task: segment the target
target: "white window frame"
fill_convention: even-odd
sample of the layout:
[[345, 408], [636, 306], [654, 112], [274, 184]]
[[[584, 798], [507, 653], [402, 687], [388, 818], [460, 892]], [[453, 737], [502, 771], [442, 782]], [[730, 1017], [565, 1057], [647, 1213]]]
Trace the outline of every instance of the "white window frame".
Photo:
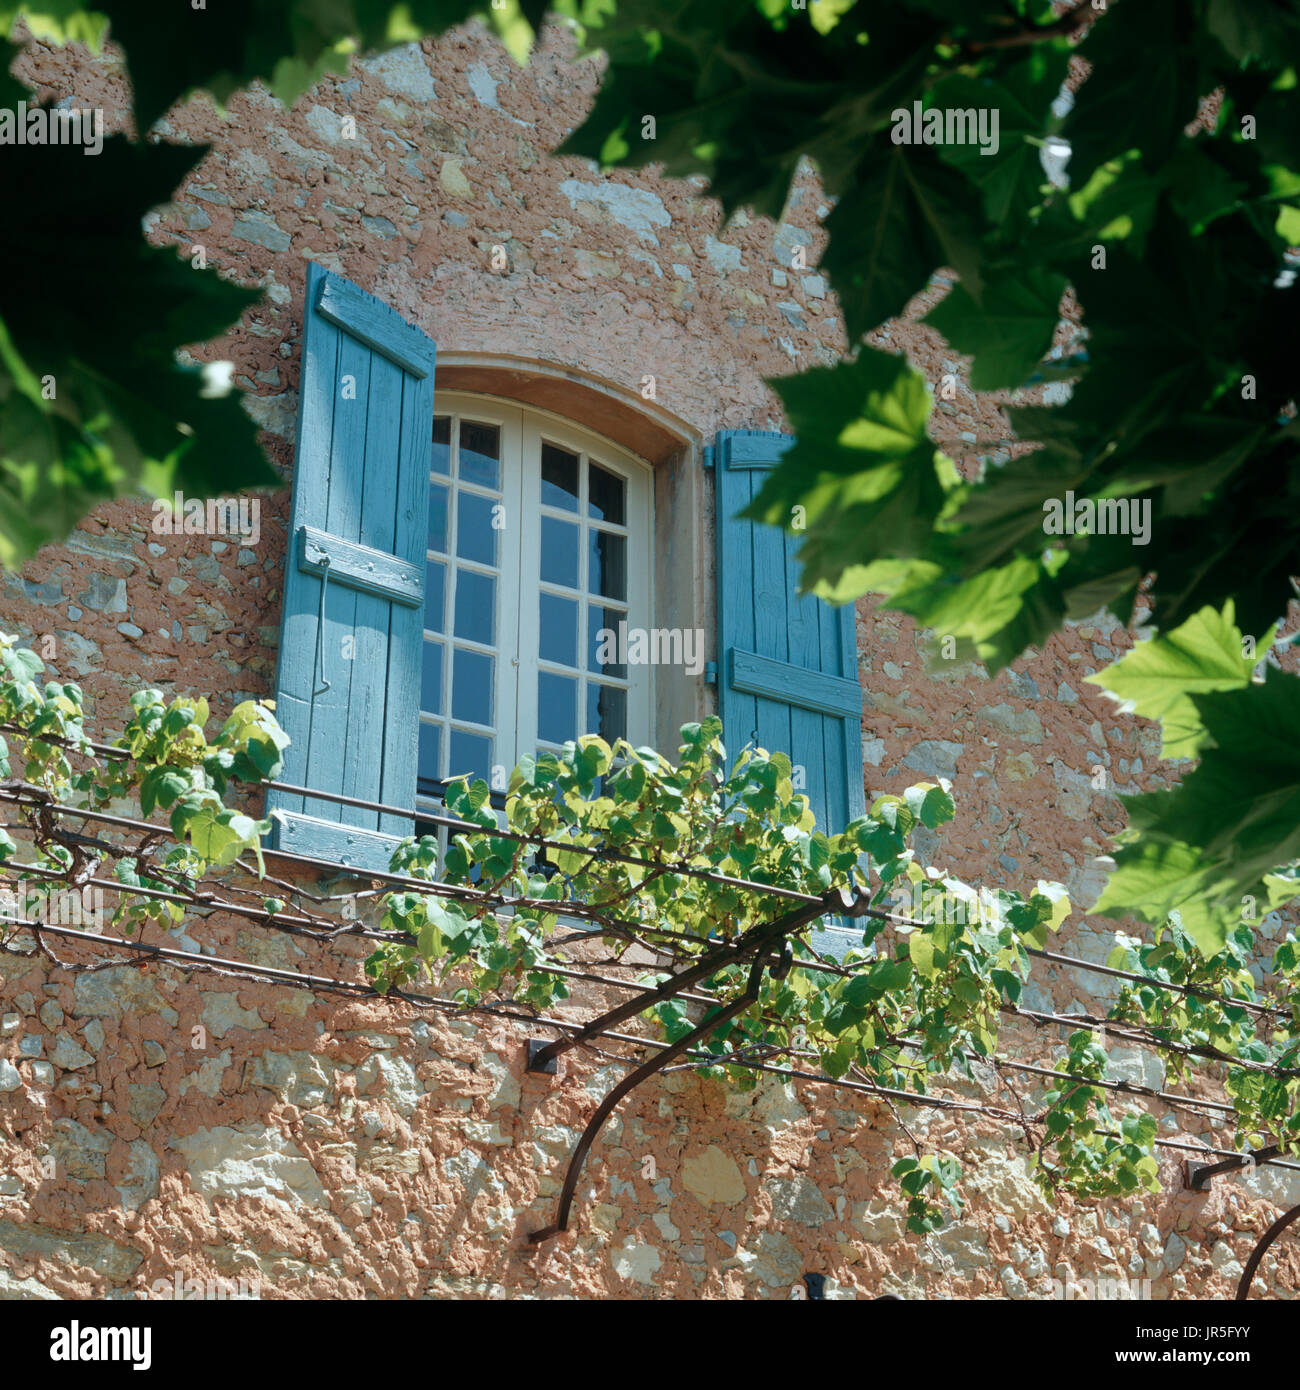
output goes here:
[[[541, 521], [544, 514], [581, 525], [578, 591], [548, 583], [547, 589], [580, 599], [578, 733], [585, 713], [586, 629], [589, 605], [601, 598], [586, 591], [588, 556], [586, 533], [592, 526], [626, 536], [627, 624], [649, 630], [652, 626], [654, 586], [654, 476], [652, 466], [598, 434], [550, 412], [477, 393], [452, 391], [436, 393], [434, 417], [452, 416], [452, 443], [457, 445], [460, 419], [498, 426], [501, 441], [500, 478], [504, 525], [498, 538], [497, 603], [494, 647], [454, 637], [454, 568], [465, 563], [452, 554], [445, 602], [447, 634], [439, 635], [445, 648], [443, 720], [448, 727], [466, 722], [450, 718], [451, 653], [457, 642], [495, 655], [494, 765], [510, 771], [521, 757], [547, 745], [538, 742], [538, 671], [564, 669], [540, 661], [537, 607], [540, 593]], [[580, 456], [580, 497], [578, 513], [541, 506], [541, 447], [545, 441]], [[654, 743], [655, 666], [628, 665], [626, 737], [634, 745]], [[619, 527], [586, 516], [588, 461], [624, 479], [627, 525]], [[419, 795], [417, 805], [436, 810], [437, 799]], [[464, 770], [440, 765], [442, 781]], [[431, 472], [430, 485], [446, 478]], [[487, 732], [471, 725], [468, 732]]]

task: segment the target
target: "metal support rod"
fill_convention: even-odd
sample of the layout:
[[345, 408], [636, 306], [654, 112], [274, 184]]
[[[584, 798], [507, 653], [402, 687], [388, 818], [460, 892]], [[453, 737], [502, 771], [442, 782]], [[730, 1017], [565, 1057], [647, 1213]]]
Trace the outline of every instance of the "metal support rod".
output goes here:
[[1300, 1216], [1300, 1205], [1297, 1205], [1275, 1221], [1268, 1229], [1257, 1244], [1248, 1261], [1239, 1282], [1235, 1296], [1235, 1301], [1244, 1301], [1248, 1299], [1251, 1285], [1256, 1270], [1268, 1248], [1287, 1227]]
[[1250, 1153], [1243, 1153], [1215, 1164], [1200, 1164], [1188, 1159], [1184, 1166], [1185, 1185], [1190, 1190], [1203, 1192], [1209, 1190], [1209, 1183], [1214, 1177], [1227, 1174], [1276, 1157], [1281, 1153], [1281, 1145], [1271, 1145]]
[[616, 1006], [592, 1021], [579, 1034], [557, 1039], [538, 1051], [529, 1064], [529, 1070], [538, 1071], [567, 1051], [598, 1036], [608, 1028], [637, 1016], [655, 1004], [670, 998], [727, 966], [741, 963], [757, 952], [764, 953], [768, 947], [779, 944], [790, 933], [825, 914], [859, 916], [867, 904], [866, 896], [852, 897], [843, 889], [833, 889], [822, 895], [813, 907], [800, 907], [773, 921], [755, 926], [737, 941], [721, 945], [701, 956], [695, 964], [675, 974], [649, 994], [639, 996]]
[[712, 1014], [683, 1037], [630, 1073], [609, 1092], [588, 1123], [572, 1154], [559, 1200], [555, 1223], [529, 1234], [528, 1240], [531, 1245], [539, 1244], [566, 1230], [570, 1211], [584, 1160], [608, 1117], [629, 1092], [747, 1008], [757, 997], [765, 964], [761, 956], [753, 962], [745, 991], [729, 1004]]

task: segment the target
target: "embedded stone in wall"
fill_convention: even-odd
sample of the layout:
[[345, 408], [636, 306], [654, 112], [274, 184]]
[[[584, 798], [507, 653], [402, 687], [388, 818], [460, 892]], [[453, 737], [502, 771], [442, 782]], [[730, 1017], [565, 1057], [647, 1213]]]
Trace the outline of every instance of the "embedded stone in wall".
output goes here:
[[805, 1266], [804, 1260], [792, 1243], [784, 1236], [774, 1231], [761, 1231], [748, 1245], [737, 1250], [735, 1264], [750, 1277], [769, 1287], [791, 1286], [801, 1279]]
[[143, 1129], [151, 1125], [165, 1103], [166, 1095], [161, 1085], [155, 1082], [147, 1083], [130, 1083], [128, 1088], [129, 1092], [128, 1112], [133, 1122]]
[[136, 1140], [129, 1145], [125, 1170], [121, 1175], [121, 1180], [115, 1184], [125, 1210], [133, 1211], [158, 1194], [160, 1169], [157, 1156], [150, 1144], [142, 1140]]
[[897, 1205], [888, 1201], [876, 1199], [869, 1202], [855, 1203], [851, 1210], [851, 1220], [854, 1228], [865, 1240], [875, 1243], [887, 1243], [903, 1238], [904, 1224]]
[[236, 1127], [222, 1126], [199, 1130], [188, 1136], [173, 1138], [169, 1145], [185, 1156], [193, 1188], [206, 1197], [244, 1197], [285, 1202], [292, 1206], [326, 1204], [325, 1192], [310, 1162], [296, 1146], [276, 1130], [251, 1124]]
[[309, 1052], [268, 1052], [255, 1059], [248, 1075], [248, 1084], [269, 1089], [287, 1102], [303, 1109], [333, 1102], [335, 1091], [333, 1075], [325, 1069], [320, 1058]]
[[82, 607], [104, 613], [126, 613], [128, 609], [127, 591], [125, 580], [96, 573], [91, 573], [87, 589], [77, 595], [77, 601]]
[[427, 1286], [426, 1295], [429, 1299], [482, 1300], [506, 1300], [511, 1296], [510, 1291], [500, 1284], [472, 1276], [458, 1276], [436, 1275]]
[[384, 1085], [383, 1094], [396, 1111], [405, 1118], [411, 1115], [424, 1090], [411, 1065], [401, 1057], [391, 1057], [376, 1052], [355, 1070], [358, 1091], [369, 1092], [382, 1077]]
[[179, 1095], [184, 1096], [193, 1088], [214, 1099], [219, 1093], [224, 1074], [231, 1062], [231, 1051], [228, 1049], [212, 1057], [205, 1058], [196, 1070], [183, 1078], [179, 1085]]
[[611, 182], [588, 183], [575, 179], [568, 179], [559, 184], [559, 190], [569, 201], [575, 212], [581, 204], [595, 204], [604, 208], [615, 221], [655, 244], [659, 244], [654, 228], [671, 226], [671, 217], [661, 199], [651, 191]]
[[55, 1120], [54, 1133], [49, 1140], [48, 1153], [54, 1157], [59, 1168], [78, 1181], [87, 1181], [104, 1178], [106, 1157], [113, 1141], [107, 1133], [92, 1131], [77, 1121], [70, 1119]]
[[115, 1280], [122, 1280], [132, 1274], [142, 1261], [143, 1254], [134, 1248], [123, 1246], [105, 1237], [61, 1230], [36, 1224], [23, 1225], [0, 1217], [0, 1248], [18, 1259], [47, 1259], [61, 1264], [88, 1267], [97, 1273]]
[[91, 1065], [95, 1060], [93, 1055], [78, 1045], [72, 1037], [65, 1033], [59, 1033], [50, 1054], [50, 1060], [57, 1067], [63, 1070], [79, 1070]]
[[111, 969], [78, 975], [74, 982], [75, 1003], [71, 1011], [74, 1017], [91, 1017], [121, 1019], [126, 1013], [135, 1015], [158, 1013], [168, 1024], [175, 1026], [179, 1017], [162, 996], [152, 978], [131, 967], [116, 967]]
[[485, 1052], [481, 1060], [482, 1069], [491, 1076], [494, 1084], [487, 1097], [489, 1109], [519, 1106], [521, 1098], [521, 1090], [519, 1082], [503, 1059], [493, 1052]]
[[653, 1286], [662, 1263], [660, 1252], [652, 1245], [633, 1241], [629, 1241], [611, 1253], [612, 1263], [616, 1273], [622, 1278]]
[[246, 393], [241, 396], [241, 403], [246, 412], [261, 429], [286, 440], [292, 440], [295, 434], [298, 398], [297, 392], [287, 392], [272, 396], [262, 396]]
[[793, 1083], [763, 1079], [752, 1091], [744, 1092], [729, 1089], [725, 1097], [726, 1115], [761, 1125], [771, 1133], [788, 1130], [807, 1118], [808, 1112], [798, 1100]]
[[731, 1205], [743, 1201], [748, 1193], [744, 1179], [734, 1160], [715, 1145], [710, 1145], [706, 1150], [684, 1160], [682, 1166], [682, 1186], [705, 1205]]
[[1040, 745], [1043, 741], [1044, 734], [1041, 718], [1032, 711], [1017, 711], [1010, 704], [1002, 703], [981, 708], [976, 715], [976, 725], [989, 725], [997, 733], [1024, 742]]
[[421, 103], [433, 101], [436, 95], [434, 78], [420, 44], [413, 42], [391, 50], [376, 57], [358, 61], [355, 66], [363, 72], [373, 75], [382, 85], [414, 102]]
[[259, 1029], [267, 1027], [255, 1010], [246, 1010], [239, 1006], [235, 991], [205, 994], [201, 1015], [203, 1023], [214, 1036], [223, 1037], [231, 1028]]
[[1028, 1220], [1035, 1215], [1050, 1211], [1050, 1205], [1030, 1177], [1025, 1157], [1021, 1154], [1009, 1158], [999, 1143], [981, 1142], [974, 1146], [984, 1152], [978, 1163], [968, 1166], [965, 1180], [971, 1188], [983, 1195], [992, 1207], [1021, 1221]]
[[441, 163], [439, 174], [439, 187], [447, 196], [469, 199], [472, 195], [472, 188], [462, 169], [460, 159], [448, 158]]
[[767, 1185], [772, 1197], [774, 1216], [782, 1220], [792, 1220], [808, 1226], [814, 1226], [833, 1219], [834, 1212], [815, 1183], [802, 1174], [789, 1178], [775, 1178], [770, 1180]]
[[0, 1301], [38, 1300], [43, 1301], [58, 1301], [60, 1296], [32, 1278], [19, 1279], [0, 1266]]
[[946, 740], [924, 740], [914, 745], [903, 759], [903, 765], [932, 778], [955, 778], [957, 770], [957, 760], [965, 751], [965, 744]]
[[[374, 1143], [360, 1160], [359, 1167], [363, 1170], [376, 1172], [417, 1173], [422, 1169], [420, 1153], [413, 1149], [401, 1149], [392, 1144]], [[468, 1159], [487, 1172], [486, 1165], [474, 1154], [460, 1156], [468, 1161], [460, 1167], [469, 1167]], [[455, 1180], [460, 1172], [452, 1173], [453, 1160], [449, 1159], [444, 1162], [449, 1174]]]
[[1300, 1173], [1268, 1165], [1260, 1165], [1252, 1172], [1243, 1172], [1234, 1176], [1234, 1181], [1254, 1195], [1263, 1197], [1283, 1208], [1287, 1209], [1300, 1204]]

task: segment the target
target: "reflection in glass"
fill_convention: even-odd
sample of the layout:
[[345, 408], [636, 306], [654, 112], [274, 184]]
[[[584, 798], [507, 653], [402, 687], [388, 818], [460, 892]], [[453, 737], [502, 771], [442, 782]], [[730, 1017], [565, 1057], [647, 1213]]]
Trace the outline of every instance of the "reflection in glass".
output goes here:
[[[622, 610], [595, 605], [588, 605], [588, 649], [587, 662], [588, 670], [624, 680], [627, 675], [627, 667], [618, 659], [624, 654], [619, 645], [619, 624], [627, 622], [627, 613]], [[600, 659], [602, 650], [609, 659], [603, 665]]]
[[435, 417], [433, 432], [433, 443], [431, 467], [433, 472], [446, 476], [450, 474], [450, 433], [451, 421], [449, 416]]
[[460, 567], [457, 571], [455, 607], [455, 635], [488, 645], [494, 644], [496, 582], [493, 577]]
[[497, 426], [462, 420], [460, 430], [459, 476], [462, 481], [494, 489], [499, 487], [500, 430]]
[[541, 524], [541, 578], [545, 582], [576, 588], [579, 580], [579, 526], [552, 517], [543, 517]]
[[442, 644], [426, 640], [423, 644], [422, 661], [422, 678], [420, 708], [427, 713], [442, 714], [443, 666], [444, 649]]
[[448, 777], [469, 773], [474, 778], [490, 781], [492, 761], [492, 738], [463, 731], [453, 728], [450, 733], [450, 749], [448, 763]]
[[497, 530], [492, 526], [494, 508], [497, 504], [490, 498], [464, 492], [458, 495], [456, 552], [459, 557], [491, 566], [496, 566]]
[[626, 692], [622, 689], [593, 682], [587, 682], [587, 704], [585, 733], [596, 733], [608, 741], [626, 737]]
[[452, 687], [452, 717], [488, 726], [493, 725], [493, 675], [494, 659], [490, 656], [457, 647], [454, 653]]
[[591, 516], [613, 524], [625, 525], [625, 485], [623, 479], [594, 463], [589, 463], [588, 497], [588, 509]]
[[419, 726], [418, 761], [418, 790], [426, 795], [434, 794], [435, 788], [430, 784], [439, 779], [441, 726], [421, 721]]
[[538, 733], [541, 740], [553, 743], [563, 743], [576, 737], [575, 715], [577, 686], [576, 679], [539, 671], [538, 682]]
[[428, 550], [443, 553], [447, 552], [449, 489], [446, 485], [434, 484], [431, 488], [428, 530]]
[[626, 598], [626, 541], [624, 537], [593, 529], [589, 533], [589, 555], [588, 586], [589, 591], [620, 600]]
[[431, 631], [444, 632], [446, 566], [441, 563], [431, 561], [426, 564], [426, 578], [424, 626]]
[[539, 654], [542, 660], [576, 668], [578, 645], [577, 635], [578, 603], [574, 600], [542, 591], [539, 606]]
[[543, 443], [541, 467], [542, 478], [541, 503], [573, 512], [578, 511], [579, 477], [579, 457], [552, 444]]

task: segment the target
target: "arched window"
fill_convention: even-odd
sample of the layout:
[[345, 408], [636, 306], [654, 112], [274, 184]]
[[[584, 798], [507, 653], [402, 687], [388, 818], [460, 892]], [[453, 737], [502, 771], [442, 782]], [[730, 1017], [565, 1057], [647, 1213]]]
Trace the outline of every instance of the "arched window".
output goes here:
[[590, 732], [640, 743], [652, 741], [654, 664], [628, 660], [629, 635], [651, 627], [654, 515], [650, 466], [603, 438], [546, 412], [475, 394], [441, 393], [436, 396], [430, 490], [420, 708], [418, 787], [421, 804], [435, 804], [440, 782], [467, 772], [500, 791], [518, 758]]

